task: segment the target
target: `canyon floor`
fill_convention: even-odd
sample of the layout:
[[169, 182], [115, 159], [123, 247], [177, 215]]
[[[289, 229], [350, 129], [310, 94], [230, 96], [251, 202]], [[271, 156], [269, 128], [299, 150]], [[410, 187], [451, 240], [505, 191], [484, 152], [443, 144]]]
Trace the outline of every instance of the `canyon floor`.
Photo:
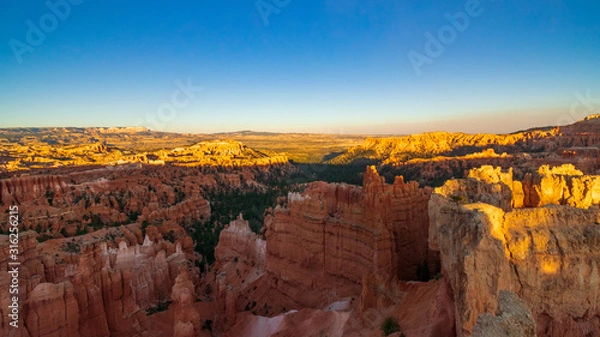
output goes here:
[[[18, 337], [151, 337], [295, 337], [369, 337], [566, 336], [591, 337], [600, 335], [600, 116], [590, 116], [572, 125], [534, 129], [502, 135], [437, 132], [393, 137], [245, 132], [214, 134], [181, 134], [156, 132], [143, 128], [24, 128], [0, 129], [0, 197], [5, 219], [0, 224], [0, 336]], [[18, 278], [8, 271], [18, 262]], [[10, 291], [16, 281], [19, 292]]]

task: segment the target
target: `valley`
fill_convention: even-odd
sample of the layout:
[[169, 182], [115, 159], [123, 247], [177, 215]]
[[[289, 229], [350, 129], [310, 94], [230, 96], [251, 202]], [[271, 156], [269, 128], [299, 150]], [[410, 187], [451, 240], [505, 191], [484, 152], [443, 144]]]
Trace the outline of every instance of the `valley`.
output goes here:
[[[437, 336], [502, 336], [506, 326], [520, 336], [595, 336], [600, 329], [599, 282], [600, 220], [600, 117], [591, 116], [572, 125], [535, 129], [505, 135], [469, 134], [440, 132], [397, 137], [242, 132], [222, 134], [167, 134], [140, 128], [24, 128], [0, 130], [0, 202], [5, 210], [16, 204], [19, 210], [20, 316], [23, 329], [11, 329], [7, 309], [12, 302], [8, 292], [0, 294], [1, 336], [179, 336], [249, 336], [382, 336], [432, 337]], [[9, 264], [9, 221], [0, 223], [0, 289], [8, 289], [12, 278], [6, 271]]]

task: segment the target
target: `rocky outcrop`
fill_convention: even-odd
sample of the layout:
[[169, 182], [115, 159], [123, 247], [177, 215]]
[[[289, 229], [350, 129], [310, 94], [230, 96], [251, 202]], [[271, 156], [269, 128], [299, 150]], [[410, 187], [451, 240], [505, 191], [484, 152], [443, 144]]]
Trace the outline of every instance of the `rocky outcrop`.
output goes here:
[[332, 163], [347, 163], [361, 159], [379, 160], [386, 164], [394, 164], [414, 158], [429, 158], [433, 156], [445, 155], [449, 156], [464, 155], [481, 151], [490, 148], [500, 153], [504, 152], [511, 153], [546, 149], [547, 139], [551, 139], [559, 133], [558, 129], [546, 130], [536, 130], [503, 135], [489, 134], [473, 134], [442, 132], [431, 132], [400, 137], [380, 138], [368, 138], [363, 144], [351, 148], [336, 158], [332, 159]]
[[[532, 129], [508, 134], [473, 134], [442, 132], [433, 132], [409, 135], [401, 137], [369, 138], [362, 144], [351, 148], [331, 160], [332, 163], [346, 163], [363, 160], [376, 160], [386, 164], [398, 164], [414, 158], [429, 158], [437, 156], [462, 156], [479, 152], [488, 149], [492, 149], [499, 153], [505, 152], [509, 154], [526, 153], [534, 155], [544, 152], [543, 156], [547, 158], [549, 154], [562, 156], [565, 151], [570, 152], [574, 149], [599, 147], [600, 143], [600, 119], [597, 115], [570, 125], [554, 127]], [[597, 152], [592, 151], [588, 153], [588, 158], [595, 160]], [[582, 151], [574, 151], [580, 155], [585, 153]]]
[[173, 301], [175, 322], [174, 323], [174, 337], [190, 337], [199, 336], [201, 328], [200, 321], [200, 316], [194, 307], [194, 303], [197, 297], [195, 293], [194, 286], [189, 277], [187, 271], [182, 271], [177, 277], [173, 287], [171, 297]]
[[[119, 130], [100, 131], [96, 129], [88, 129], [87, 132], [96, 133], [97, 137], [81, 137], [88, 142], [75, 145], [71, 143], [62, 144], [64, 138], [50, 142], [39, 139], [39, 133], [26, 138], [27, 146], [20, 143], [0, 142], [0, 149], [4, 155], [0, 159], [0, 170], [5, 171], [20, 171], [50, 168], [64, 166], [88, 166], [133, 164], [137, 163], [157, 165], [170, 164], [184, 166], [210, 166], [231, 167], [284, 164], [288, 162], [287, 156], [270, 151], [257, 151], [249, 148], [238, 141], [232, 140], [205, 140], [192, 145], [187, 144], [183, 146], [162, 148], [158, 150], [151, 149], [136, 150], [128, 149], [131, 145], [124, 144], [122, 149], [113, 144], [109, 145], [102, 139], [111, 139]], [[123, 142], [122, 138], [129, 138], [134, 142], [160, 142], [160, 135], [155, 133], [154, 138], [148, 132], [133, 130], [117, 137], [118, 141]], [[175, 143], [189, 143], [189, 136], [180, 135], [181, 140]], [[49, 132], [55, 138], [57, 133]]]
[[0, 203], [5, 205], [12, 204], [18, 204], [47, 196], [64, 193], [67, 189], [67, 183], [61, 177], [55, 176], [47, 176], [25, 176], [18, 178], [6, 179], [0, 180]]
[[[479, 172], [473, 172], [471, 179], [448, 182], [444, 187], [436, 189], [429, 202], [431, 222], [430, 248], [440, 251], [444, 278], [451, 288], [454, 295], [457, 331], [459, 336], [471, 336], [478, 316], [484, 313], [495, 314], [498, 309], [498, 295], [501, 290], [512, 291], [525, 301], [531, 308], [539, 336], [585, 336], [600, 331], [599, 285], [600, 281], [600, 228], [597, 224], [600, 213], [598, 205], [583, 209], [567, 205], [540, 205], [534, 208], [511, 208], [518, 196], [512, 192], [518, 184], [513, 183], [510, 173], [483, 167]], [[566, 168], [538, 172], [551, 179], [571, 170]], [[489, 187], [474, 189], [473, 179]], [[540, 189], [538, 185], [523, 185], [523, 190]], [[465, 196], [465, 199], [452, 199], [454, 195]], [[582, 200], [582, 195], [575, 195], [573, 200]], [[583, 179], [584, 175], [564, 179]], [[564, 186], [558, 189], [564, 193]], [[593, 181], [596, 177], [587, 177]]]
[[[279, 280], [278, 286], [285, 294], [292, 289], [303, 292], [312, 289], [335, 289], [337, 294], [342, 297], [356, 293], [359, 288], [364, 274], [375, 274], [404, 279], [416, 279], [419, 266], [427, 266], [428, 253], [426, 243], [428, 222], [426, 208], [429, 190], [422, 189], [415, 183], [405, 183], [401, 176], [391, 185], [386, 184], [373, 167], [368, 167], [362, 187], [340, 184], [311, 183], [302, 194], [293, 193], [289, 195], [287, 208], [276, 208], [273, 216], [266, 220], [267, 256], [267, 271]], [[309, 301], [313, 300], [306, 294], [297, 298]]]
[[277, 307], [280, 312], [282, 307], [286, 306], [290, 307], [291, 300], [285, 299], [276, 291], [271, 291], [270, 279], [265, 271], [266, 259], [266, 242], [251, 231], [247, 221], [240, 216], [232, 222], [221, 232], [218, 245], [215, 251], [216, 262], [214, 266], [215, 273], [214, 278], [210, 282], [215, 289], [216, 306], [219, 313], [219, 319], [216, 325], [217, 329], [224, 329], [235, 324], [239, 312], [254, 309], [256, 313], [260, 311], [265, 314]]
[[30, 336], [37, 336], [44, 337], [48, 336], [67, 337], [73, 336], [76, 337], [81, 336], [78, 329], [79, 321], [79, 311], [78, 304], [75, 298], [73, 286], [69, 281], [55, 284], [47, 283], [41, 283], [32, 291], [27, 301], [28, 311], [24, 321]]
[[230, 223], [221, 233], [219, 239], [219, 243], [216, 248], [215, 252], [215, 256], [218, 262], [216, 266], [217, 269], [224, 264], [240, 258], [254, 262], [257, 268], [264, 270], [266, 262], [266, 241], [262, 239], [251, 230], [247, 221], [244, 220], [242, 213], [238, 218]]
[[[302, 193], [289, 193], [286, 206], [270, 210], [265, 219], [265, 240], [251, 231], [247, 222], [240, 217], [223, 230], [215, 253], [216, 262], [213, 268], [214, 296], [218, 312], [217, 331], [227, 331], [227, 336], [298, 336], [321, 334], [336, 336], [362, 336], [378, 329], [384, 316], [365, 323], [360, 313], [388, 312], [425, 298], [431, 299], [420, 310], [410, 313], [406, 306], [402, 314], [410, 328], [420, 331], [413, 336], [433, 336], [441, 331], [452, 330], [452, 307], [444, 305], [436, 308], [436, 304], [444, 303], [445, 285], [426, 288], [399, 285], [398, 278], [415, 279], [419, 270], [428, 266], [426, 201], [429, 195], [429, 190], [419, 188], [417, 183], [406, 183], [399, 176], [393, 185], [387, 184], [371, 166], [366, 173], [362, 187], [343, 184], [310, 183]], [[381, 297], [377, 291], [381, 286], [393, 291]], [[427, 328], [417, 327], [427, 315]], [[400, 301], [403, 297], [410, 298], [410, 302]], [[377, 274], [377, 281], [370, 281], [373, 276]], [[377, 293], [373, 298], [370, 291]]]
[[[9, 266], [9, 262], [15, 262], [10, 251], [10, 246], [9, 237], [0, 235], [0, 289], [5, 290], [0, 292], [0, 336], [16, 337], [27, 336], [27, 334], [22, 335], [24, 328], [24, 320], [26, 313], [23, 308], [30, 293], [40, 284], [45, 282], [44, 273], [44, 266], [36, 250], [37, 242], [35, 232], [22, 232], [19, 236], [19, 253], [17, 262], [19, 262], [18, 271], [19, 286], [18, 293], [14, 294], [8, 293], [14, 278], [7, 272], [12, 269]], [[12, 297], [17, 295], [20, 309], [19, 314], [18, 328], [16, 329], [8, 324], [13, 320], [9, 315], [12, 311], [9, 307], [13, 304]], [[59, 322], [65, 326], [72, 322], [63, 320]], [[38, 292], [38, 298], [42, 297], [42, 292]], [[65, 285], [61, 289], [65, 290], [69, 286]], [[36, 308], [44, 309], [39, 304]], [[46, 328], [39, 326], [40, 330]]]
[[[38, 244], [34, 233], [28, 232], [21, 234], [20, 275], [20, 293], [23, 336], [63, 336], [122, 337], [141, 336], [150, 327], [146, 312], [159, 304], [174, 300], [178, 322], [190, 322], [186, 314], [190, 300], [187, 295], [195, 297], [191, 280], [182, 276], [178, 281], [177, 276], [188, 270], [194, 258], [185, 237], [180, 237], [174, 244], [164, 240], [152, 241], [147, 235], [143, 243], [141, 233], [137, 225], [98, 231], [75, 239], [53, 240]], [[9, 251], [7, 236], [0, 236], [0, 287], [7, 290], [11, 280], [5, 271], [10, 257], [2, 254]], [[2, 318], [0, 334], [9, 336], [12, 328], [7, 325], [7, 310], [10, 300], [3, 291], [0, 298]], [[191, 287], [192, 292], [185, 291]], [[188, 245], [186, 250], [181, 248]]]
[[509, 291], [501, 290], [498, 296], [498, 309], [495, 316], [488, 313], [481, 314], [477, 319], [477, 323], [473, 329], [473, 337], [508, 337], [512, 336], [531, 337], [536, 337], [536, 325], [531, 312], [527, 307], [526, 303], [515, 294]]
[[580, 208], [586, 208], [600, 203], [600, 176], [594, 176], [584, 175], [581, 171], [576, 169], [573, 165], [563, 165], [563, 166], [552, 168], [545, 166], [540, 167], [537, 173], [527, 175], [523, 182], [525, 194], [524, 206], [534, 207], [553, 204], [560, 205], [568, 205]]
[[175, 223], [184, 223], [190, 219], [198, 220], [202, 222], [207, 221], [210, 217], [211, 212], [210, 203], [199, 195], [172, 206], [164, 208], [157, 202], [146, 205], [141, 213], [140, 220], [152, 223], [159, 221], [167, 221]]

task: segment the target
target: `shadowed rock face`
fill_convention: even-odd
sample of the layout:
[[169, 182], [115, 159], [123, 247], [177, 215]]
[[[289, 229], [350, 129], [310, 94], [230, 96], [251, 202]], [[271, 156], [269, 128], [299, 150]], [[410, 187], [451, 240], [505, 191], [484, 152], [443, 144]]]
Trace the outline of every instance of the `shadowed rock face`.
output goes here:
[[[472, 171], [471, 178], [449, 182], [434, 192], [429, 202], [430, 222], [430, 248], [440, 251], [445, 280], [451, 285], [454, 295], [458, 336], [470, 336], [478, 316], [484, 313], [494, 314], [498, 308], [498, 294], [502, 289], [510, 290], [526, 301], [531, 308], [539, 336], [588, 336], [600, 330], [600, 265], [600, 228], [597, 224], [600, 216], [600, 208], [595, 203], [595, 177], [587, 177], [567, 166], [554, 169], [543, 167], [523, 183], [513, 181], [510, 173], [487, 167]], [[538, 200], [526, 197], [544, 193]], [[521, 205], [537, 207], [514, 208]], [[587, 188], [574, 188], [583, 185]]]

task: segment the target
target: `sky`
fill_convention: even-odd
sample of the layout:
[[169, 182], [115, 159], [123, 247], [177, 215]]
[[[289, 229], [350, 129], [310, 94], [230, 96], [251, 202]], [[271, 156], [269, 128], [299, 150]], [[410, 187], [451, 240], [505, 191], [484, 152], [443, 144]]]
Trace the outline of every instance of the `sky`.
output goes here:
[[69, 0], [28, 1], [4, 0], [0, 1], [0, 127], [87, 126], [145, 126], [158, 131], [206, 133], [245, 130], [253, 131], [400, 134], [430, 131], [510, 132], [535, 126], [569, 124], [589, 114], [600, 113], [600, 4], [596, 1], [518, 0], [425, 0], [421, 1], [297, 0], [145, 1]]

